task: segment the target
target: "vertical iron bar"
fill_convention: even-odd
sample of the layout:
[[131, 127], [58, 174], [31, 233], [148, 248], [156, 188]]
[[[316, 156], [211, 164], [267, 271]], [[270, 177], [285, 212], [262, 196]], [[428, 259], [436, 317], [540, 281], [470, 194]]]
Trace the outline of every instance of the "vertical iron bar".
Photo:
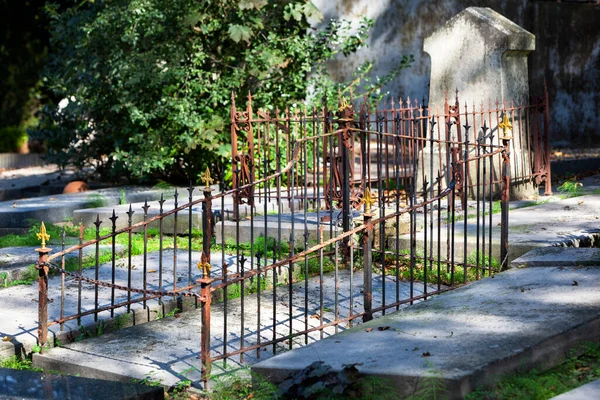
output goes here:
[[[143, 238], [144, 242], [143, 247], [143, 286], [144, 292], [147, 288], [147, 239], [148, 241], [147, 232], [147, 224], [144, 224], [143, 233]], [[149, 208], [146, 200], [143, 207], [144, 214], [143, 219], [145, 223], [147, 216], [147, 212]], [[143, 302], [143, 308], [146, 309], [147, 305], [146, 299]], [[146, 293], [143, 294], [144, 298], [146, 297]]]
[[111, 258], [111, 285], [112, 283], [111, 292], [111, 318], [115, 317], [114, 316], [115, 290], [116, 265], [116, 221], [118, 218], [116, 215], [114, 208], [112, 215], [109, 219], [111, 220], [112, 235], [111, 238], [112, 245]]
[[[493, 224], [492, 220], [493, 216], [493, 185], [494, 173], [493, 158], [492, 155], [489, 159], [489, 169], [490, 173], [489, 182], [489, 211], [488, 248], [488, 274], [491, 275], [492, 273], [492, 263], [493, 259], [492, 254], [492, 238]], [[492, 130], [490, 133], [490, 145], [492, 145], [494, 136]], [[490, 147], [490, 152], [492, 152], [494, 148]]]
[[189, 203], [188, 210], [188, 234], [189, 232], [188, 241], [188, 284], [192, 285], [192, 236], [193, 232], [192, 217], [192, 205], [193, 197], [192, 197], [194, 189], [192, 185], [192, 181], [190, 179], [190, 185], [188, 189], [189, 195], [188, 199]]
[[552, 196], [552, 183], [550, 155], [550, 130], [549, 123], [549, 97], [546, 82], [544, 82], [544, 148], [546, 164], [545, 189], [544, 195], [548, 196]]
[[[159, 277], [159, 292], [163, 292], [163, 214], [164, 210], [163, 206], [165, 201], [162, 192], [159, 202], [159, 217], [160, 215], [159, 224], [159, 265], [158, 269]], [[159, 299], [159, 304], [163, 305], [162, 296]]]
[[[64, 322], [62, 321], [64, 317], [65, 295], [65, 275], [63, 271], [61, 274], [61, 290], [60, 313], [60, 319], [61, 317], [60, 329], [61, 333], [64, 329]], [[66, 232], [63, 226], [61, 233], [61, 252], [65, 251], [65, 244]], [[63, 252], [61, 259], [61, 266], [64, 272], [65, 268], [65, 256]]]
[[[130, 228], [128, 231], [128, 273], [127, 288], [129, 289], [131, 288], [132, 272], [132, 231]], [[127, 212], [128, 218], [128, 226], [131, 227], [132, 223], [132, 216], [134, 212], [130, 203], [129, 211]], [[127, 290], [127, 299], [128, 303], [127, 308], [127, 312], [130, 313], [131, 309], [131, 291]]]
[[[82, 274], [83, 245], [82, 247], [83, 242], [84, 226], [80, 224], [79, 229], [79, 240], [78, 263], [78, 272], [81, 277]], [[80, 315], [82, 311], [82, 280], [78, 279], [78, 300], [77, 313]], [[81, 325], [81, 317], [77, 316], [77, 321], [78, 325]]]
[[[349, 283], [350, 287], [350, 293], [349, 316], [350, 318], [353, 316], [354, 298], [353, 289], [353, 283], [354, 278], [353, 274], [354, 268], [354, 249], [353, 242], [354, 241], [350, 240], [349, 245], [349, 249], [350, 257], [349, 255], [350, 263], [349, 267], [350, 271], [350, 279]], [[353, 326], [353, 321], [354, 320], [350, 319], [348, 324], [350, 328]], [[345, 250], [344, 253], [348, 253]]]
[[[177, 210], [174, 214], [173, 231], [173, 290], [177, 290], [177, 260], [178, 242], [177, 244], [178, 232], [177, 226], [178, 218], [178, 214]], [[174, 196], [174, 209], [178, 209], [178, 191], [179, 190], [175, 189]]]
[[[363, 232], [363, 241], [362, 245], [363, 249], [363, 266], [364, 280], [363, 284], [364, 308], [365, 315], [363, 317], [363, 323], [373, 319], [372, 310], [372, 296], [373, 298], [372, 289], [373, 291], [372, 282], [372, 242], [373, 228], [372, 219], [373, 215], [368, 208], [363, 217], [364, 218], [363, 222], [366, 228]], [[382, 303], [385, 305], [385, 298]], [[385, 286], [385, 281], [383, 281], [383, 285]], [[384, 264], [381, 268], [385, 268]], [[383, 240], [380, 237], [380, 242]]]
[[428, 267], [427, 263], [428, 249], [427, 235], [428, 219], [427, 199], [428, 183], [424, 174], [423, 179], [423, 200], [424, 204], [423, 209], [424, 220], [423, 247], [424, 245], [423, 254], [423, 269], [424, 279], [423, 277], [424, 285], [424, 298], [427, 299], [428, 289]]
[[470, 127], [468, 121], [467, 107], [465, 104], [465, 123], [463, 126], [465, 130], [464, 137], [465, 138], [464, 145], [464, 158], [463, 193], [463, 215], [464, 219], [463, 232], [463, 283], [467, 282], [468, 267], [467, 264], [467, 237], [468, 239], [467, 230], [468, 226], [467, 222], [468, 216], [468, 206], [467, 201], [470, 177], [470, 172], [468, 158], [469, 160], [469, 147], [470, 143], [469, 136], [469, 131]]
[[290, 234], [289, 241], [289, 255], [290, 261], [288, 267], [288, 283], [287, 281], [288, 289], [288, 304], [289, 326], [289, 332], [288, 339], [289, 349], [292, 350], [293, 320], [293, 310], [292, 306], [293, 300], [293, 289], [292, 285], [293, 279], [293, 263], [292, 258], [294, 254], [294, 239], [293, 234]]
[[502, 154], [503, 163], [502, 166], [502, 184], [501, 221], [501, 231], [500, 268], [501, 271], [508, 269], [508, 241], [509, 207], [510, 185], [510, 149], [509, 147], [510, 139], [503, 138], [502, 142], [504, 147]]
[[[308, 218], [308, 211], [307, 196], [306, 192], [307, 188], [306, 184], [307, 180], [308, 158], [307, 147], [305, 119], [302, 116], [302, 123], [301, 128], [304, 135], [303, 150], [303, 186], [304, 190], [303, 209], [304, 235], [304, 251], [308, 250], [308, 240], [309, 236], [307, 220]], [[304, 308], [305, 344], [308, 344], [308, 320], [309, 316], [308, 309], [308, 280], [309, 276], [308, 259], [308, 255], [304, 259]], [[293, 220], [291, 224], [295, 224]]]
[[96, 233], [95, 256], [95, 278], [96, 282], [94, 285], [94, 295], [95, 303], [94, 321], [96, 322], [98, 321], [98, 317], [99, 299], [99, 295], [98, 291], [99, 287], [98, 283], [99, 277], [99, 248], [100, 230], [100, 226], [102, 222], [99, 218], [99, 214], [97, 214], [97, 218], [94, 224], [96, 227]]
[[[334, 244], [335, 249], [334, 252], [334, 312], [334, 320], [338, 322], [339, 316], [339, 266], [338, 262], [339, 258], [339, 241], [336, 240]], [[335, 323], [335, 333], [337, 334], [339, 330], [339, 324]], [[336, 237], [337, 235], [337, 225], [336, 227]]]

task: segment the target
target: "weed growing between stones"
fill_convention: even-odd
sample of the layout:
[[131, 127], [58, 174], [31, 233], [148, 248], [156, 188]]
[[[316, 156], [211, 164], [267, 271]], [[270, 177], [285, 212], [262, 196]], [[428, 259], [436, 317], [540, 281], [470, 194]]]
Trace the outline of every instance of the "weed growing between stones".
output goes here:
[[31, 357], [23, 357], [18, 355], [14, 355], [9, 358], [2, 360], [0, 365], [2, 368], [6, 368], [20, 370], [38, 371], [42, 371], [42, 369], [33, 367]]
[[568, 198], [580, 196], [584, 194], [582, 187], [584, 187], [582, 183], [574, 181], [569, 181], [569, 180], [562, 183], [557, 189], [561, 194], [561, 198], [565, 199]]

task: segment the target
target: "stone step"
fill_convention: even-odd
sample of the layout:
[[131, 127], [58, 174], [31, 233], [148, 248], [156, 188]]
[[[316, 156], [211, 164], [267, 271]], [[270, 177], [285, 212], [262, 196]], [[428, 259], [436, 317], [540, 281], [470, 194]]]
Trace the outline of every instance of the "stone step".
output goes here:
[[5, 233], [13, 231], [15, 232], [27, 230], [30, 226], [29, 220], [41, 221], [53, 223], [68, 221], [72, 219], [74, 210], [95, 207], [99, 205], [106, 206], [117, 205], [124, 199], [130, 202], [137, 202], [147, 200], [159, 199], [162, 191], [148, 187], [144, 188], [124, 187], [120, 188], [101, 189], [69, 194], [59, 194], [51, 196], [44, 196], [26, 199], [6, 201], [0, 202], [0, 230]]
[[5, 399], [19, 399], [44, 400], [50, 398], [56, 399], [119, 400], [133, 399], [140, 400], [164, 400], [165, 395], [162, 387], [150, 386], [139, 383], [119, 383], [103, 380], [53, 374], [46, 372], [41, 372], [0, 368], [0, 392]]
[[[451, 399], [460, 399], [480, 386], [493, 384], [506, 375], [525, 369], [545, 370], [565, 360], [569, 349], [579, 343], [600, 339], [600, 267], [562, 267], [572, 259], [570, 252], [574, 249], [564, 248], [560, 254], [555, 254], [555, 266], [541, 268], [523, 268], [510, 270], [436, 297], [408, 308], [399, 313], [394, 313], [348, 330], [342, 335], [336, 335], [255, 364], [251, 370], [276, 383], [318, 361], [324, 361], [335, 371], [340, 371], [344, 365], [355, 365], [362, 374], [381, 378], [397, 389], [399, 397], [424, 395], [431, 385], [444, 386], [435, 394]], [[598, 249], [586, 249], [592, 251], [591, 257], [597, 257]]]

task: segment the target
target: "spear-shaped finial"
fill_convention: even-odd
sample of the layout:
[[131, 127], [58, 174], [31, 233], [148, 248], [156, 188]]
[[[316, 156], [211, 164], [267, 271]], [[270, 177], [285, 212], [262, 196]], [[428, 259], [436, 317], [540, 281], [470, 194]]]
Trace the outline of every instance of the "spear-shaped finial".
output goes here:
[[510, 121], [507, 113], [504, 113], [504, 115], [502, 121], [498, 126], [503, 131], [503, 135], [502, 140], [509, 140], [513, 138], [509, 135], [509, 131], [512, 130], [512, 125]]
[[44, 222], [42, 222], [40, 228], [40, 232], [36, 234], [39, 241], [41, 239], [42, 249], [45, 249], [46, 247], [46, 240], [47, 242], [50, 238], [49, 234], [47, 234], [46, 228]]
[[363, 200], [363, 204], [365, 204], [367, 214], [371, 212], [371, 209], [375, 201], [372, 196], [369, 188], [367, 188], [365, 192]]
[[201, 177], [201, 181], [205, 184], [207, 189], [211, 187], [210, 186], [214, 181], [210, 174], [209, 168], [207, 167], [205, 171], [202, 175]]

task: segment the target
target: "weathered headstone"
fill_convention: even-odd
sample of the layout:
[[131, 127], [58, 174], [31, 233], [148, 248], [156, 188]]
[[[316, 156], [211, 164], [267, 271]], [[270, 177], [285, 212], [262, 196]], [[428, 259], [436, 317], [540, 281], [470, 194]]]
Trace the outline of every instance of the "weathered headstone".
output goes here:
[[[528, 102], [529, 96], [527, 57], [529, 53], [535, 49], [535, 36], [490, 8], [469, 7], [448, 21], [424, 41], [424, 51], [431, 56], [431, 74], [429, 104], [430, 115], [443, 112], [446, 100], [450, 97], [450, 105], [455, 106], [454, 94], [457, 89], [460, 94], [460, 112], [464, 112], [464, 106], [467, 105], [469, 112], [481, 109], [481, 105], [495, 109], [497, 104], [501, 110], [506, 104], [509, 108], [512, 102], [516, 104]], [[512, 165], [529, 165], [530, 155], [521, 151], [520, 138], [515, 137], [510, 143]], [[526, 182], [514, 182], [511, 189], [511, 196], [521, 198], [535, 195], [533, 185]], [[494, 144], [501, 144], [497, 115], [495, 114], [486, 121], [494, 136]], [[439, 167], [445, 173], [446, 165], [439, 166], [438, 160], [447, 160], [445, 153], [441, 158], [439, 153], [433, 156], [436, 163], [434, 175]], [[499, 163], [497, 159], [494, 176], [499, 177]], [[451, 139], [456, 140], [456, 125], [451, 132]], [[469, 135], [472, 144], [476, 138], [472, 130]], [[429, 160], [425, 160], [424, 165], [429, 166]], [[525, 163], [521, 161], [522, 157], [526, 157]], [[425, 158], [430, 157], [425, 150]]]

